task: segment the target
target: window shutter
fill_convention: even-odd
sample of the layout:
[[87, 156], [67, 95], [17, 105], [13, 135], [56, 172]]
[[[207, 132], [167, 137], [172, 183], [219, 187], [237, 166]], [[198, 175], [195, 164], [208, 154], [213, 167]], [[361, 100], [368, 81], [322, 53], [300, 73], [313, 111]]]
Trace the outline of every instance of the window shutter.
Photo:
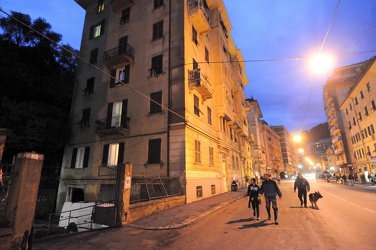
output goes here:
[[124, 83], [129, 83], [130, 75], [130, 66], [129, 64], [125, 66], [124, 73], [125, 74], [124, 77]]
[[121, 121], [121, 127], [123, 128], [127, 128], [127, 108], [128, 100], [126, 99], [125, 98], [122, 102], [122, 111], [121, 116], [122, 114]]
[[114, 69], [110, 71], [111, 78], [110, 79], [110, 88], [113, 88], [115, 85], [116, 73], [116, 69]]
[[85, 150], [83, 162], [83, 168], [87, 168], [88, 166], [89, 157], [90, 153], [90, 147], [85, 147]]
[[111, 127], [112, 113], [113, 107], [113, 103], [108, 103], [107, 113], [106, 122], [106, 127], [107, 129]]
[[102, 164], [103, 166], [107, 166], [108, 158], [109, 148], [109, 144], [105, 144], [103, 148], [102, 160]]
[[119, 143], [119, 147], [118, 158], [118, 164], [119, 164], [123, 163], [124, 159], [124, 150], [125, 144], [123, 143]]
[[77, 155], [77, 148], [74, 148], [72, 154], [71, 164], [71, 168], [75, 168], [76, 159]]
[[101, 30], [100, 35], [103, 35], [104, 34], [105, 26], [105, 20], [102, 20], [101, 25]]
[[93, 38], [94, 26], [91, 26], [90, 29], [89, 39], [92, 39]]

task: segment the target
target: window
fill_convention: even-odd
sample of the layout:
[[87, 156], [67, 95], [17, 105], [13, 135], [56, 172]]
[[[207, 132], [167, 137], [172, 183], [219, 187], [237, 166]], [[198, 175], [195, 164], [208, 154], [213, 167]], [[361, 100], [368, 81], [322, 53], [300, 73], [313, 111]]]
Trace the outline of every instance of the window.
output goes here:
[[360, 95], [361, 99], [364, 99], [364, 96], [363, 91], [360, 91]]
[[193, 69], [198, 69], [198, 64], [194, 58], [193, 61]]
[[209, 146], [209, 164], [210, 166], [214, 166], [214, 152], [213, 147]]
[[97, 62], [98, 54], [98, 48], [91, 50], [90, 59], [90, 63], [93, 64]]
[[154, 9], [156, 9], [164, 5], [164, 0], [154, 0]]
[[152, 59], [152, 65], [151, 69], [149, 69], [151, 77], [152, 76], [156, 76], [162, 73], [163, 73], [163, 55], [157, 55], [159, 56], [154, 56]]
[[372, 100], [371, 103], [372, 108], [371, 108], [374, 112], [376, 109], [376, 105], [374, 100]]
[[215, 185], [211, 185], [211, 194], [216, 194], [216, 186]]
[[94, 87], [95, 77], [94, 77], [87, 79], [86, 88], [81, 91], [84, 92], [84, 95], [89, 95], [93, 93]]
[[356, 105], [360, 104], [358, 102], [358, 101], [357, 97], [354, 98], [355, 104]]
[[198, 116], [200, 116], [199, 102], [199, 98], [195, 95], [194, 96], [194, 114]]
[[202, 198], [203, 196], [203, 191], [202, 186], [196, 186], [196, 197], [198, 198]]
[[193, 25], [192, 28], [192, 41], [197, 45], [198, 45], [197, 34], [197, 32], [195, 28], [194, 27]]
[[74, 148], [72, 154], [71, 164], [71, 168], [86, 168], [88, 167], [88, 163], [90, 151], [90, 147], [83, 147], [79, 148]]
[[104, 11], [105, 7], [104, 0], [99, 0], [98, 2], [98, 6], [97, 11], [98, 13]]
[[126, 8], [128, 9], [124, 9], [122, 12], [122, 15], [120, 21], [120, 25], [124, 25], [124, 24], [129, 22], [130, 18], [130, 8]]
[[208, 124], [212, 125], [212, 112], [210, 108], [208, 106], [207, 108], [207, 112], [208, 120]]
[[361, 122], [362, 120], [362, 116], [360, 111], [358, 114], [358, 118]]
[[364, 107], [365, 112], [364, 116], [368, 116], [369, 114], [367, 107]]
[[161, 91], [159, 92], [151, 93], [150, 98], [150, 114], [162, 112], [162, 93]]
[[350, 111], [352, 111], [353, 110], [352, 105], [352, 103], [351, 102], [349, 108], [350, 106]]
[[348, 115], [348, 111], [347, 107], [345, 111], [346, 115]]
[[367, 86], [367, 92], [369, 93], [371, 90], [370, 83], [367, 83], [366, 88]]
[[104, 33], [104, 26], [105, 22], [103, 19], [101, 22], [96, 24], [92, 26], [91, 26], [90, 30], [90, 34], [89, 38], [92, 39], [98, 37]]
[[148, 164], [152, 164], [161, 163], [160, 155], [161, 153], [161, 139], [151, 139], [150, 141], [149, 139], [148, 152]]
[[354, 117], [353, 118], [353, 125], [356, 125], [356, 121]]
[[200, 162], [201, 164], [201, 152], [200, 145], [200, 141], [196, 140], [195, 141], [195, 163], [199, 164]]
[[84, 109], [82, 113], [82, 117], [79, 123], [80, 125], [80, 127], [90, 127], [89, 120], [90, 122], [90, 116], [91, 108], [86, 108], [88, 109]]
[[103, 149], [102, 160], [102, 164], [105, 166], [116, 166], [121, 163], [123, 162], [124, 148], [124, 143], [115, 143], [113, 144], [105, 144]]
[[160, 38], [163, 37], [163, 21], [159, 21], [159, 22], [153, 24], [153, 30], [152, 39], [155, 40]]
[[209, 52], [207, 48], [205, 46], [205, 60], [208, 64], [210, 60], [209, 59]]
[[106, 128], [108, 129], [112, 127], [117, 127], [128, 128], [128, 122], [129, 118], [127, 116], [127, 107], [128, 101], [129, 100], [125, 99], [123, 101], [119, 102], [112, 103], [108, 103], [107, 112], [106, 124]]
[[111, 70], [110, 88], [111, 88], [122, 85], [123, 84], [129, 83], [130, 73], [130, 65], [126, 65], [124, 68], [120, 68]]

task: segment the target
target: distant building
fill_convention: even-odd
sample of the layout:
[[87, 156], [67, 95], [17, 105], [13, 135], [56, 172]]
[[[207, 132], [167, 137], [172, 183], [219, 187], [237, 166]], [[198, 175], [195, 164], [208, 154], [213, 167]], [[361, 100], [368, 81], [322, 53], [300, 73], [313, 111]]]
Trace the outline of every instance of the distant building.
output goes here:
[[282, 153], [281, 149], [280, 138], [273, 130], [268, 124], [268, 123], [262, 120], [262, 131], [263, 135], [265, 152], [266, 156], [266, 167], [267, 173], [271, 174], [273, 178], [279, 176], [280, 172], [284, 172], [284, 167], [282, 157]]
[[376, 92], [376, 57], [374, 57], [365, 63], [366, 67], [356, 82], [356, 83], [350, 90], [340, 107], [346, 128], [345, 133], [348, 140], [350, 152], [349, 155], [352, 166], [356, 172], [371, 173], [376, 173]]
[[358, 82], [360, 77], [364, 72], [368, 65], [368, 61], [363, 62], [334, 69], [332, 76], [327, 78], [324, 88], [323, 98], [324, 102], [324, 107], [328, 121], [328, 124], [332, 141], [336, 163], [334, 167], [338, 170], [347, 170], [348, 166], [352, 162], [350, 150], [346, 130], [348, 130], [348, 125], [345, 121], [345, 118], [342, 114], [340, 108], [342, 104], [346, 99], [351, 88]]
[[109, 199], [104, 194], [113, 188], [108, 172], [116, 169], [118, 164], [129, 162], [133, 164], [133, 176], [159, 176], [179, 179], [187, 203], [228, 191], [232, 178], [242, 183], [247, 173], [252, 172], [252, 162], [244, 88], [249, 83], [244, 70], [245, 64], [240, 50], [236, 48], [230, 33], [232, 28], [223, 0], [151, 1], [129, 0], [111, 0], [99, 1], [75, 0], [86, 12], [80, 54], [87, 62], [79, 61], [72, 103], [70, 140], [65, 149], [57, 201], [57, 211], [65, 201], [92, 201]]

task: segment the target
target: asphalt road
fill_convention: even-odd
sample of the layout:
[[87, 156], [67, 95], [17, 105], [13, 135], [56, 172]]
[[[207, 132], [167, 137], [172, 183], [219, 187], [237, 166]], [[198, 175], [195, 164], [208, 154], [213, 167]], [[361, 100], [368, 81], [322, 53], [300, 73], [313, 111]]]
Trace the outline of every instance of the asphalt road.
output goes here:
[[376, 221], [376, 187], [348, 186], [312, 179], [310, 182], [312, 191], [320, 191], [324, 198], [319, 200], [318, 205], [321, 209], [302, 208], [296, 194], [293, 193], [293, 181], [283, 180], [280, 185], [283, 195], [282, 199], [278, 199], [279, 215], [279, 225], [274, 225], [274, 220], [268, 221], [264, 202], [261, 206], [261, 220], [256, 220], [252, 215], [252, 210], [247, 207], [248, 197], [242, 198], [208, 215], [201, 220], [185, 228], [170, 230], [146, 230], [127, 227], [119, 229], [114, 229], [68, 236], [66, 240], [59, 240], [36, 244], [34, 249], [78, 249], [82, 250], [89, 249], [242, 249], [246, 248], [257, 249], [355, 249], [363, 250], [376, 249], [376, 235], [375, 231]]

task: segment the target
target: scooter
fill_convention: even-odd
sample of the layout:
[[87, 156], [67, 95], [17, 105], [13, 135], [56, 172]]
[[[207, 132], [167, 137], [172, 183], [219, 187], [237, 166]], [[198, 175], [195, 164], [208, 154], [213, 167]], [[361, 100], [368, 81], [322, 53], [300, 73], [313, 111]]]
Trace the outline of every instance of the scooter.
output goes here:
[[237, 183], [235, 182], [234, 181], [231, 185], [231, 191], [237, 191], [238, 187]]

